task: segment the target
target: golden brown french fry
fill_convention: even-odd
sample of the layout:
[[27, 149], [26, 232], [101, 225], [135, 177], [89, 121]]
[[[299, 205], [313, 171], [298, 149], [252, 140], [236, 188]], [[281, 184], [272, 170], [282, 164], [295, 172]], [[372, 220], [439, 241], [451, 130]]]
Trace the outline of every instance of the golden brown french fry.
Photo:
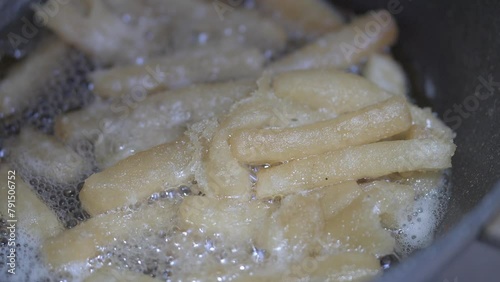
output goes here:
[[407, 91], [407, 80], [404, 71], [400, 65], [389, 55], [383, 54], [374, 54], [369, 57], [368, 61], [364, 67], [362, 71], [363, 76], [370, 80], [381, 88], [391, 93], [399, 95], [406, 95]]
[[411, 186], [384, 181], [374, 181], [363, 185], [364, 195], [368, 202], [373, 203], [375, 209], [380, 215], [382, 226], [386, 228], [394, 229], [401, 228], [402, 221], [406, 220], [406, 216], [410, 214], [413, 209], [414, 200], [415, 196], [415, 192]]
[[185, 137], [178, 140], [157, 146], [146, 151], [141, 152], [119, 162], [113, 166], [101, 172], [94, 174], [87, 179], [80, 193], [80, 199], [84, 208], [90, 215], [94, 216], [121, 207], [134, 204], [146, 198], [155, 192], [159, 192], [169, 187], [173, 187], [190, 182], [193, 176], [190, 166], [194, 149], [191, 143]]
[[339, 11], [337, 11], [333, 5], [322, 0], [256, 0], [257, 8], [275, 19], [286, 28], [291, 37], [300, 38], [305, 37], [310, 38], [332, 31], [338, 28], [343, 24], [344, 20]]
[[219, 199], [201, 196], [191, 196], [184, 199], [179, 209], [180, 220], [179, 227], [185, 229], [193, 228], [196, 229], [203, 229], [208, 235], [221, 234], [226, 242], [239, 243], [251, 241], [260, 231], [263, 223], [270, 215], [273, 211], [275, 205], [259, 201], [242, 201], [238, 199]]
[[325, 219], [328, 219], [335, 215], [348, 206], [357, 198], [362, 194], [362, 190], [356, 181], [348, 181], [343, 183], [335, 185], [328, 186], [312, 192], [310, 193], [319, 195], [319, 200], [323, 213]]
[[162, 280], [153, 278], [150, 276], [140, 273], [124, 269], [117, 269], [109, 266], [105, 266], [100, 268], [94, 272], [88, 277], [83, 282], [158, 282]]
[[303, 70], [284, 73], [277, 76], [274, 80], [273, 84], [275, 95], [279, 97], [289, 99], [300, 104], [307, 105], [314, 109], [322, 109], [339, 114], [351, 111], [355, 111], [372, 104], [378, 103], [391, 97], [392, 95], [384, 91], [374, 84], [366, 79], [360, 76], [343, 72], [338, 70], [330, 69], [326, 70]]
[[135, 95], [141, 97], [160, 90], [181, 88], [194, 83], [209, 82], [251, 77], [256, 77], [260, 74], [264, 60], [263, 56], [257, 49], [233, 44], [227, 46], [223, 43], [219, 46], [201, 47], [188, 51], [180, 52], [170, 56], [153, 59], [143, 65], [133, 65], [117, 67], [106, 70], [99, 70], [91, 74], [90, 78], [94, 84], [94, 92], [105, 98], [117, 98], [124, 95], [133, 97]]
[[385, 230], [381, 225], [379, 215], [374, 212], [372, 205], [364, 203], [362, 198], [358, 198], [352, 204], [330, 219], [325, 222], [325, 233], [328, 239], [334, 242], [339, 242], [342, 247], [350, 250], [359, 248], [365, 253], [379, 256], [393, 253], [395, 244], [395, 239], [391, 236], [390, 232]]
[[348, 277], [348, 281], [368, 281], [374, 278], [380, 271], [380, 264], [377, 258], [373, 255], [357, 252], [343, 252], [337, 254], [325, 257], [309, 257], [304, 259], [303, 261], [296, 265], [292, 266], [289, 281], [294, 278], [300, 281], [302, 280], [300, 278], [308, 277], [308, 281], [314, 282], [327, 281], [346, 281], [345, 278]]
[[360, 110], [342, 115], [334, 119], [298, 127], [273, 129], [242, 129], [233, 133], [229, 141], [233, 155], [239, 160], [245, 163], [254, 164], [276, 163], [318, 154], [353, 146], [375, 142], [402, 132], [408, 129], [411, 125], [411, 117], [406, 100], [402, 97], [394, 97], [383, 102], [369, 106]]
[[420, 140], [388, 141], [369, 144], [344, 149], [293, 161], [267, 169], [260, 170], [257, 174], [258, 180], [256, 184], [257, 197], [261, 198], [294, 193], [334, 184], [349, 180], [355, 180], [363, 178], [374, 178], [396, 172], [404, 172], [420, 170], [438, 170], [451, 167], [451, 159], [455, 150], [455, 145], [446, 142], [424, 139]]
[[[1, 163], [0, 176], [2, 180], [0, 183], [0, 193], [1, 197], [0, 206], [0, 215], [6, 220], [17, 220], [15, 223], [19, 232], [23, 232], [27, 234], [34, 240], [43, 242], [48, 237], [54, 236], [63, 230], [63, 226], [58, 220], [54, 212], [40, 199], [32, 188], [22, 180], [21, 176], [19, 171], [11, 170], [7, 164]], [[9, 217], [9, 213], [15, 215], [15, 217]], [[11, 204], [9, 207], [9, 201]]]
[[301, 69], [333, 67], [343, 69], [360, 62], [372, 54], [384, 48], [393, 44], [396, 40], [398, 33], [397, 24], [389, 12], [384, 10], [370, 12], [356, 19], [352, 22], [338, 30], [327, 34], [310, 44], [292, 53], [277, 61], [269, 66], [270, 70], [277, 73], [287, 71]]
[[175, 205], [171, 202], [158, 202], [146, 206], [136, 211], [122, 211], [100, 215], [92, 218], [71, 229], [65, 231], [54, 237], [47, 239], [42, 246], [42, 253], [44, 261], [52, 268], [61, 270], [74, 264], [83, 263], [97, 255], [100, 247], [108, 245], [116, 240], [124, 240], [136, 236], [141, 236], [142, 233], [149, 231], [166, 230], [174, 227], [173, 220], [176, 214]]

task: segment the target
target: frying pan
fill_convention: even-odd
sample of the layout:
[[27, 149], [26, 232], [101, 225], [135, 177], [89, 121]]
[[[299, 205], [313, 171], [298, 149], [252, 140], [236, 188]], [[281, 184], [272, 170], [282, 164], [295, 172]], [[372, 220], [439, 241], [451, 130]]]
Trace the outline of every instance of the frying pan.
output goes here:
[[[479, 237], [485, 225], [500, 209], [500, 112], [500, 32], [500, 1], [476, 1], [458, 0], [454, 1], [436, 0], [415, 1], [409, 0], [381, 0], [375, 1], [345, 0], [334, 2], [339, 5], [353, 9], [357, 12], [383, 8], [389, 10], [397, 19], [400, 29], [399, 41], [393, 49], [396, 57], [403, 65], [410, 77], [412, 93], [420, 106], [431, 106], [446, 123], [456, 131], [457, 135], [455, 139], [457, 150], [453, 160], [451, 199], [448, 211], [437, 231], [437, 239], [432, 246], [414, 255], [385, 275], [381, 280], [386, 281], [431, 281], [435, 274], [442, 269], [456, 256]], [[478, 98], [487, 84], [493, 87], [484, 100]]]
[[[397, 18], [400, 29], [399, 41], [393, 49], [395, 56], [403, 65], [410, 78], [412, 95], [420, 106], [430, 106], [457, 134], [455, 141], [458, 150], [453, 158], [452, 189], [449, 208], [436, 233], [436, 240], [432, 246], [413, 255], [381, 277], [380, 281], [434, 281], [437, 274], [469, 245], [478, 240], [484, 240], [483, 229], [500, 210], [500, 135], [500, 63], [500, 16], [500, 1], [489, 0], [480, 2], [464, 0], [447, 1], [443, 0], [374, 0], [370, 1], [354, 0], [338, 0], [335, 4], [361, 13], [375, 9], [387, 9]], [[0, 1], [1, 12], [6, 12], [1, 4], [8, 1]], [[0, 21], [0, 30], [5, 26]]]

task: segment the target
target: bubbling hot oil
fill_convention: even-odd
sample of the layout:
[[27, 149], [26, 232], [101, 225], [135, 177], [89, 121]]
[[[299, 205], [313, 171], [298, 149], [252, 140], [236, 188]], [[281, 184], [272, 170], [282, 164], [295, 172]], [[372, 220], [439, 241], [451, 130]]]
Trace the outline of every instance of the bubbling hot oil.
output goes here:
[[[258, 248], [250, 241], [235, 245], [226, 242], [221, 234], [207, 234], [202, 230], [181, 230], [172, 225], [162, 230], [144, 230], [143, 236], [117, 240], [108, 246], [99, 246], [99, 254], [87, 262], [84, 268], [76, 267], [68, 269], [64, 272], [51, 272], [44, 263], [39, 250], [41, 244], [40, 240], [20, 230], [18, 232], [17, 256], [18, 260], [17, 271], [18, 275], [9, 277], [10, 281], [82, 281], [91, 273], [104, 266], [109, 266], [145, 274], [163, 281], [189, 280], [194, 281], [212, 278], [218, 281], [230, 281], [240, 275], [262, 273], [278, 271], [287, 274], [290, 270], [290, 262], [287, 258], [292, 257], [293, 246], [282, 248], [277, 254], [272, 256], [264, 250]], [[399, 215], [402, 223], [400, 230], [391, 230], [398, 243], [394, 251], [395, 257], [403, 258], [408, 256], [416, 250], [427, 247], [432, 241], [436, 229], [446, 212], [450, 189], [448, 178], [449, 174], [445, 173], [439, 185], [416, 197], [414, 209], [410, 213]], [[153, 194], [148, 201], [134, 207], [140, 212], [141, 207], [156, 201], [172, 201], [179, 204], [186, 195], [199, 194], [195, 182], [175, 188]], [[5, 274], [8, 268], [6, 263], [7, 246], [5, 242], [6, 230], [5, 222], [0, 228], [2, 239], [0, 258], [0, 277]], [[338, 248], [335, 242], [325, 245], [326, 250]], [[46, 199], [51, 197], [42, 192], [42, 198]], [[76, 209], [80, 207], [76, 204], [68, 209]], [[53, 194], [57, 197], [64, 197], [64, 194]]]

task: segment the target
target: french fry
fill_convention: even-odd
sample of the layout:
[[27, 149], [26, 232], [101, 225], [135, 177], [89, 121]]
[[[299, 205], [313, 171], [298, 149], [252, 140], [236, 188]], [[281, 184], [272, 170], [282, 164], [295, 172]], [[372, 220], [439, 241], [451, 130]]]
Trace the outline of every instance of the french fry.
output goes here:
[[249, 169], [240, 163], [232, 154], [228, 140], [234, 130], [240, 128], [260, 126], [272, 118], [272, 114], [271, 105], [266, 103], [266, 100], [262, 100], [252, 97], [238, 103], [224, 118], [221, 122], [216, 132], [207, 145], [208, 150], [203, 158], [203, 166], [205, 179], [199, 179], [201, 186], [205, 186], [204, 192], [210, 196], [214, 196], [249, 197], [252, 185], [249, 175]]
[[264, 222], [256, 240], [256, 247], [267, 250], [272, 253], [280, 250], [284, 248], [293, 248], [293, 258], [301, 258], [305, 255], [311, 255], [317, 253], [320, 248], [318, 239], [323, 232], [324, 224], [323, 212], [319, 202], [318, 195], [312, 194], [310, 195], [294, 195], [283, 198], [279, 209], [275, 211], [270, 219]]
[[364, 108], [360, 110], [342, 115], [334, 119], [298, 127], [277, 129], [244, 129], [236, 131], [229, 140], [233, 155], [239, 160], [245, 163], [254, 164], [275, 163], [304, 157], [341, 149], [348, 147], [370, 143], [395, 135], [408, 129], [411, 125], [411, 116], [405, 99], [401, 97], [395, 97], [386, 101]]
[[266, 14], [273, 17], [282, 25], [287, 29], [289, 35], [296, 38], [309, 37], [314, 37], [334, 30], [340, 27], [344, 21], [342, 15], [333, 6], [333, 5], [322, 0], [315, 0], [311, 1], [305, 0], [286, 1], [280, 0], [256, 0], [257, 8]]
[[99, 251], [99, 247], [105, 246], [110, 244], [117, 240], [126, 240], [131, 237], [138, 236], [147, 231], [166, 230], [174, 226], [173, 221], [176, 213], [176, 209], [174, 204], [170, 202], [157, 202], [142, 208], [136, 211], [122, 211], [100, 215], [92, 218], [71, 229], [65, 231], [52, 238], [47, 239], [42, 246], [42, 253], [44, 261], [53, 269], [60, 270], [70, 267], [73, 264], [85, 263], [89, 259], [95, 257]]
[[185, 229], [203, 229], [208, 235], [221, 234], [226, 242], [238, 243], [249, 242], [261, 231], [261, 227], [263, 223], [270, 215], [274, 209], [274, 205], [259, 201], [242, 201], [238, 199], [219, 199], [201, 196], [193, 196], [185, 198], [179, 209], [179, 217], [180, 215], [179, 227]]
[[435, 189], [442, 187], [446, 181], [446, 177], [442, 171], [416, 171], [414, 172], [400, 173], [393, 181], [404, 185], [408, 185], [412, 187], [417, 195], [422, 195], [426, 194]]
[[84, 208], [90, 215], [94, 216], [121, 207], [134, 204], [146, 198], [155, 192], [159, 192], [167, 188], [187, 183], [191, 181], [193, 176], [190, 165], [192, 160], [193, 147], [186, 137], [170, 143], [166, 143], [136, 154], [119, 162], [113, 166], [101, 172], [94, 174], [87, 179], [80, 193], [80, 199]]
[[416, 106], [411, 106], [410, 109], [413, 121], [414, 127], [411, 128], [406, 137], [408, 139], [421, 139], [430, 138], [452, 143], [455, 136], [455, 133], [438, 118], [433, 114], [430, 108], [425, 108], [423, 109]]
[[374, 181], [364, 185], [363, 184], [364, 196], [367, 201], [373, 203], [374, 209], [378, 211], [380, 215], [382, 226], [386, 228], [393, 229], [401, 228], [402, 220], [406, 220], [406, 215], [410, 214], [413, 208], [415, 193], [412, 186], [383, 181]]
[[105, 128], [106, 121], [117, 115], [112, 109], [111, 111], [112, 104], [97, 98], [91, 104], [80, 110], [70, 112], [62, 115], [56, 118], [54, 126], [54, 135], [60, 140], [67, 144], [80, 139], [88, 140], [94, 142], [100, 137], [98, 135], [102, 133], [100, 128]]
[[362, 190], [356, 181], [348, 181], [343, 183], [335, 185], [324, 187], [310, 193], [318, 194], [320, 203], [323, 213], [325, 219], [328, 219], [332, 217], [348, 206], [357, 198], [362, 194]]
[[322, 109], [339, 114], [351, 111], [355, 111], [367, 106], [383, 101], [393, 96], [363, 77], [332, 69], [326, 70], [304, 70], [285, 73], [278, 75], [274, 80], [273, 84], [275, 95], [279, 97], [289, 99], [297, 103], [309, 106], [313, 109]]
[[198, 179], [198, 182], [205, 188], [204, 192], [212, 196], [216, 196], [245, 197], [250, 195], [252, 185], [249, 175], [250, 171], [248, 167], [240, 162], [233, 156], [228, 140], [233, 133], [237, 130], [247, 128], [260, 128], [269, 126], [274, 127], [286, 127], [293, 124], [299, 125], [326, 119], [332, 116], [328, 113], [319, 113], [305, 107], [296, 103], [292, 103], [283, 99], [279, 99], [268, 93], [260, 85], [260, 89], [247, 99], [241, 101], [233, 106], [230, 113], [218, 119], [220, 124], [213, 135], [209, 138], [208, 151], [203, 157], [204, 179]]
[[50, 73], [62, 64], [64, 57], [68, 54], [71, 49], [68, 45], [61, 41], [51, 37], [41, 42], [33, 52], [33, 55], [29, 56], [11, 68], [9, 70], [4, 78], [0, 82], [0, 118], [19, 113], [28, 105], [28, 103], [34, 100], [34, 96], [38, 94], [45, 81], [48, 78], [44, 74]]
[[370, 55], [384, 48], [393, 44], [396, 40], [398, 33], [397, 24], [388, 11], [382, 10], [378, 11], [373, 11], [358, 18], [349, 24], [337, 30], [327, 34], [310, 44], [290, 54], [270, 65], [269, 70], [278, 73], [292, 70], [316, 68], [333, 68], [345, 69], [352, 65], [359, 63]]
[[369, 57], [368, 61], [362, 70], [363, 76], [370, 80], [381, 88], [391, 93], [399, 95], [405, 96], [407, 92], [407, 81], [406, 77], [402, 68], [390, 55], [380, 54], [374, 54]]
[[299, 279], [305, 277], [309, 277], [308, 281], [314, 282], [327, 281], [346, 281], [345, 278], [348, 277], [348, 281], [367, 281], [373, 279], [380, 271], [380, 264], [378, 260], [375, 256], [369, 254], [357, 252], [345, 252], [325, 257], [312, 257], [306, 258], [299, 264], [292, 266], [292, 269], [290, 277], [288, 281], [293, 281], [292, 278]]
[[393, 253], [395, 245], [395, 240], [388, 231], [381, 226], [379, 215], [374, 213], [372, 205], [364, 203], [362, 198], [359, 198], [350, 205], [335, 216], [325, 222], [325, 234], [328, 241], [338, 242], [342, 248], [351, 250], [354, 249], [360, 250], [365, 253], [380, 256]]
[[[3, 179], [0, 183], [0, 193], [1, 197], [0, 206], [0, 214], [6, 220], [17, 220], [16, 225], [19, 232], [24, 232], [37, 241], [42, 241], [49, 237], [54, 236], [63, 230], [63, 226], [58, 220], [54, 212], [40, 199], [32, 188], [22, 180], [19, 171], [13, 171], [5, 164], [1, 164], [0, 175]], [[15, 218], [9, 217], [9, 209], [14, 211]], [[13, 205], [9, 207], [9, 199]], [[14, 191], [9, 193], [9, 190]]]
[[[149, 149], [157, 145], [175, 140], [181, 136], [190, 124], [226, 113], [232, 104], [246, 96], [256, 88], [255, 82], [248, 80], [237, 80], [233, 81], [195, 85], [179, 89], [162, 92], [155, 95], [148, 96], [129, 107], [123, 103], [109, 103], [98, 100], [85, 109], [64, 115], [56, 121], [56, 135], [67, 143], [72, 145], [83, 140], [87, 140], [94, 144], [94, 152], [97, 163], [100, 168], [106, 168], [127, 157], [137, 152]], [[148, 138], [137, 138], [137, 136], [148, 136]]]
[[262, 198], [289, 194], [338, 183], [345, 181], [366, 178], [374, 178], [396, 172], [406, 172], [420, 170], [439, 170], [451, 167], [451, 158], [455, 150], [455, 145], [440, 140], [418, 140], [388, 141], [358, 146], [344, 149], [289, 162], [281, 165], [262, 170], [257, 173], [258, 181], [256, 185], [257, 197]]
[[[102, 167], [108, 167], [136, 152], [146, 150], [163, 143], [170, 142], [182, 136], [188, 126], [196, 122], [226, 113], [232, 104], [247, 95], [256, 88], [255, 83], [249, 80], [237, 80], [228, 82], [196, 85], [176, 90], [169, 91], [150, 96], [140, 103], [126, 116], [110, 118], [107, 122], [106, 130], [103, 134], [101, 141], [94, 144], [97, 163]], [[110, 147], [120, 147], [120, 150], [110, 150]], [[148, 136], [148, 138], [136, 138], [136, 136]]]
[[56, 0], [50, 0], [41, 5], [34, 6], [36, 12], [46, 16], [46, 10], [52, 11], [56, 7], [58, 12], [47, 17], [47, 27], [67, 43], [74, 46], [102, 64], [119, 64], [135, 62], [136, 59], [159, 53], [167, 45], [165, 41], [168, 29], [165, 22], [157, 18], [147, 21], [141, 21], [142, 24], [130, 24], [122, 20], [121, 15], [128, 13], [132, 17], [144, 16], [144, 5], [131, 5], [133, 1], [126, 1], [127, 10], [117, 14], [109, 5], [111, 1], [91, 0], [60, 2]]
[[34, 130], [30, 128], [23, 128], [21, 134], [16, 138], [8, 141], [10, 150], [10, 154], [9, 158], [13, 166], [22, 171], [25, 175], [29, 175], [37, 177], [43, 177], [54, 183], [63, 184], [72, 183], [76, 184], [82, 181], [93, 169], [91, 161], [81, 156], [70, 147], [65, 145], [53, 137]]
[[118, 98], [124, 95], [135, 96], [141, 96], [163, 90], [180, 88], [195, 83], [210, 82], [249, 77], [256, 77], [260, 74], [264, 60], [263, 56], [257, 49], [235, 45], [229, 47], [222, 44], [220, 46], [204, 47], [178, 53], [170, 56], [153, 59], [144, 65], [133, 65], [117, 67], [106, 70], [99, 70], [91, 74], [90, 78], [94, 82], [95, 93], [106, 98]]
[[153, 278], [150, 276], [140, 273], [134, 272], [129, 270], [112, 268], [112, 267], [105, 266], [105, 267], [100, 268], [94, 272], [88, 277], [83, 282], [158, 282], [162, 280]]
[[[186, 0], [182, 1], [172, 0], [142, 2], [132, 1], [124, 1], [126, 5], [115, 4], [111, 1], [91, 0], [60, 3], [55, 0], [45, 2], [47, 8], [37, 6], [36, 10], [44, 16], [44, 10], [50, 10], [57, 6], [59, 12], [48, 18], [47, 25], [50, 29], [65, 41], [81, 50], [104, 65], [136, 63], [139, 58], [146, 59], [162, 54], [186, 49], [195, 45], [200, 45], [229, 38], [241, 41], [245, 46], [256, 47], [262, 50], [269, 50], [278, 51], [284, 47], [286, 42], [286, 32], [272, 21], [264, 18], [254, 11], [234, 11], [225, 14], [215, 9], [216, 5], [210, 4], [197, 0]], [[142, 20], [125, 22], [122, 18], [123, 13], [133, 18], [142, 18]], [[200, 34], [199, 38], [193, 38], [193, 34]]]

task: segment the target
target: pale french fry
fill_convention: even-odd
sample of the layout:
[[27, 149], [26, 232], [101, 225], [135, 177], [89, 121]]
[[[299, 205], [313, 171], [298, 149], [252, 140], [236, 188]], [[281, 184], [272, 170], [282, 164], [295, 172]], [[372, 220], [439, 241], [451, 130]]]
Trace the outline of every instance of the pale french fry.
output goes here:
[[348, 147], [375, 142], [402, 132], [408, 129], [411, 125], [411, 117], [406, 100], [402, 97], [394, 97], [383, 102], [364, 108], [360, 110], [342, 115], [334, 119], [298, 127], [278, 129], [246, 129], [235, 131], [229, 140], [233, 155], [239, 160], [245, 163], [254, 164], [275, 163], [323, 153]]
[[312, 255], [319, 251], [320, 247], [318, 239], [323, 230], [324, 226], [323, 212], [319, 202], [318, 195], [313, 194], [309, 195], [294, 195], [286, 197], [281, 200], [281, 204], [278, 210], [274, 212], [271, 218], [264, 222], [256, 240], [256, 246], [271, 252], [278, 251], [284, 248], [293, 248], [293, 254], [295, 258], [300, 258], [306, 255]]
[[259, 126], [271, 118], [272, 114], [268, 109], [257, 100], [251, 98], [241, 102], [227, 115], [210, 141], [208, 145], [208, 151], [203, 158], [203, 166], [205, 179], [199, 179], [200, 183], [205, 189], [205, 193], [210, 196], [228, 196], [249, 197], [252, 185], [249, 175], [249, 168], [239, 163], [237, 159], [232, 155], [228, 140], [233, 130], [246, 127]]
[[[202, 84], [165, 92], [150, 96], [140, 103], [127, 115], [108, 119], [101, 140], [94, 143], [96, 160], [100, 167], [108, 167], [136, 152], [146, 150], [154, 146], [175, 140], [181, 136], [188, 126], [196, 122], [226, 113], [232, 104], [246, 96], [256, 88], [255, 82], [248, 80], [239, 80], [230, 82], [207, 84]], [[137, 138], [137, 136], [148, 136], [148, 138]], [[117, 148], [112, 150], [109, 148]]]
[[95, 93], [106, 98], [116, 98], [125, 95], [134, 96], [132, 95], [143, 96], [160, 90], [181, 88], [194, 83], [209, 82], [249, 77], [256, 77], [260, 74], [264, 60], [263, 55], [256, 49], [232, 44], [228, 47], [223, 42], [220, 46], [200, 47], [191, 51], [186, 51], [170, 56], [153, 59], [144, 65], [133, 65], [118, 67], [107, 70], [99, 70], [91, 74], [90, 78], [94, 83]]
[[363, 178], [374, 178], [396, 172], [406, 172], [418, 170], [439, 170], [451, 167], [451, 159], [455, 150], [455, 145], [441, 141], [425, 139], [421, 140], [387, 141], [353, 147], [309, 157], [305, 159], [291, 161], [285, 164], [261, 170], [257, 173], [258, 181], [256, 185], [257, 197], [261, 198], [293, 193], [338, 183], [349, 180], [355, 180]]
[[286, 28], [290, 36], [295, 38], [310, 37], [314, 37], [334, 30], [340, 27], [344, 21], [342, 15], [337, 11], [333, 5], [322, 0], [293, 0], [289, 1], [277, 0], [256, 0], [257, 8], [266, 14], [273, 17]]
[[23, 128], [21, 134], [16, 138], [8, 141], [10, 143], [10, 154], [9, 159], [14, 166], [23, 172], [25, 176], [43, 177], [50, 181], [61, 184], [74, 183], [80, 183], [86, 176], [92, 172], [93, 168], [91, 161], [81, 156], [71, 148], [65, 145], [53, 137], [34, 130], [30, 128]]
[[414, 127], [411, 128], [406, 137], [408, 139], [422, 139], [429, 138], [436, 139], [452, 143], [455, 136], [455, 133], [438, 118], [433, 114], [430, 108], [425, 108], [423, 109], [416, 106], [411, 106], [410, 109], [413, 121]]
[[393, 253], [395, 245], [395, 239], [391, 236], [390, 232], [385, 230], [381, 225], [379, 215], [373, 211], [373, 206], [369, 204], [363, 203], [363, 198], [359, 198], [350, 205], [335, 216], [325, 222], [325, 233], [328, 239], [334, 242], [339, 242], [342, 248], [351, 249], [358, 249], [364, 253], [381, 256]]
[[393, 180], [397, 182], [404, 185], [408, 185], [412, 187], [417, 195], [422, 195], [428, 193], [433, 190], [444, 186], [446, 178], [442, 171], [417, 171], [415, 172], [401, 173], [398, 175], [400, 176]]
[[339, 114], [351, 111], [355, 111], [372, 104], [378, 103], [391, 97], [392, 95], [384, 91], [374, 84], [366, 79], [360, 76], [343, 72], [338, 70], [329, 69], [327, 70], [304, 70], [285, 73], [278, 75], [274, 80], [273, 85], [276, 96], [288, 99], [301, 104], [307, 105], [314, 109], [322, 109]]
[[294, 123], [299, 125], [324, 119], [330, 115], [319, 113], [282, 99], [278, 99], [259, 89], [254, 95], [234, 105], [229, 114], [220, 119], [220, 124], [215, 133], [209, 138], [208, 151], [203, 157], [204, 178], [197, 181], [205, 188], [204, 192], [212, 196], [220, 196], [243, 197], [250, 196], [252, 184], [249, 175], [250, 170], [247, 166], [241, 163], [232, 155], [230, 145], [228, 140], [233, 132], [239, 129], [271, 126], [284, 127], [289, 126]]
[[236, 199], [219, 199], [201, 196], [192, 196], [184, 199], [179, 209], [179, 217], [180, 215], [179, 227], [185, 229], [203, 229], [208, 235], [221, 234], [226, 242], [239, 243], [251, 241], [260, 231], [263, 223], [270, 215], [273, 211], [275, 205], [259, 201], [243, 201]]
[[277, 73], [287, 71], [301, 69], [334, 67], [335, 68], [343, 69], [360, 62], [372, 54], [394, 43], [398, 34], [397, 24], [391, 15], [388, 11], [381, 10], [379, 11], [373, 11], [356, 19], [352, 22], [336, 31], [327, 34], [310, 44], [277, 61], [269, 66], [270, 70]]
[[368, 61], [364, 67], [362, 71], [363, 76], [379, 86], [381, 88], [391, 93], [399, 95], [406, 95], [407, 91], [407, 81], [406, 77], [402, 68], [391, 56], [383, 54], [374, 54], [369, 57]]
[[[100, 168], [105, 168], [115, 164], [115, 163], [140, 151], [146, 150], [157, 145], [175, 140], [183, 134], [187, 126], [193, 123], [226, 113], [232, 104], [246, 96], [256, 88], [255, 82], [248, 80], [236, 80], [234, 81], [195, 85], [175, 90], [167, 91], [148, 96], [130, 106], [124, 103], [106, 102], [98, 99], [88, 107], [78, 111], [66, 114], [57, 119], [55, 129], [56, 135], [66, 143], [72, 145], [83, 140], [89, 140], [94, 146], [94, 152], [97, 163]], [[148, 136], [148, 138], [137, 138], [137, 136]]]
[[[49, 0], [44, 4], [46, 8], [39, 5], [35, 6], [35, 10], [47, 19], [47, 27], [65, 41], [81, 50], [93, 58], [104, 64], [135, 62], [136, 59], [160, 52], [166, 45], [165, 40], [168, 30], [164, 21], [153, 19], [149, 21], [141, 21], [141, 24], [133, 24], [127, 23], [121, 19], [121, 14], [114, 12], [112, 8], [107, 5], [109, 1], [93, 0], [61, 2], [56, 0]], [[132, 1], [126, 1], [129, 8], [126, 12], [134, 16], [140, 16], [143, 10], [137, 12], [138, 5], [130, 6]], [[53, 15], [47, 16], [46, 10], [52, 11], [58, 9]]]
[[0, 118], [19, 113], [27, 106], [39, 92], [47, 77], [43, 74], [51, 73], [63, 62], [63, 58], [69, 53], [70, 47], [61, 41], [51, 37], [41, 42], [39, 46], [32, 52], [33, 54], [11, 68], [6, 75], [0, 82]]
[[343, 183], [322, 188], [316, 191], [312, 192], [319, 195], [319, 200], [323, 213], [325, 219], [328, 219], [335, 215], [348, 206], [357, 198], [363, 193], [356, 181], [348, 181]]
[[83, 109], [67, 113], [56, 118], [54, 126], [54, 133], [57, 138], [67, 144], [80, 139], [88, 140], [93, 142], [98, 139], [105, 127], [106, 121], [117, 114], [112, 106], [112, 104], [101, 99], [97, 99]]
[[187, 138], [182, 138], [177, 141], [160, 145], [145, 151], [136, 154], [119, 162], [113, 166], [101, 172], [94, 174], [87, 179], [80, 193], [80, 199], [84, 208], [90, 215], [94, 216], [121, 207], [134, 204], [146, 198], [155, 192], [159, 192], [169, 187], [173, 187], [190, 182], [193, 176], [190, 165], [192, 160], [193, 147]]
[[370, 254], [355, 252], [346, 252], [324, 257], [310, 257], [305, 259], [300, 264], [292, 266], [292, 272], [289, 279], [297, 278], [310, 277], [307, 281], [315, 282], [326, 281], [368, 281], [372, 279], [378, 274], [380, 273], [380, 263], [376, 257]]
[[105, 266], [105, 267], [100, 268], [94, 272], [88, 277], [83, 282], [158, 282], [163, 280], [156, 279], [144, 274], [135, 272], [129, 270], [112, 268], [112, 267]]
[[[1, 197], [0, 206], [0, 215], [6, 220], [17, 220], [15, 224], [17, 228], [18, 232], [23, 232], [29, 235], [31, 238], [41, 242], [47, 238], [54, 236], [63, 230], [63, 226], [58, 220], [56, 214], [37, 196], [35, 191], [27, 184], [22, 180], [19, 171], [13, 171], [5, 164], [1, 164], [0, 175], [3, 179], [0, 183], [0, 193]], [[11, 212], [16, 217], [9, 217], [9, 209], [15, 212]], [[14, 205], [9, 207], [9, 200]]]
[[69, 267], [73, 264], [85, 263], [89, 259], [95, 257], [99, 251], [99, 247], [105, 246], [110, 244], [117, 240], [125, 240], [132, 237], [139, 236], [144, 232], [151, 231], [166, 230], [174, 226], [173, 221], [176, 213], [174, 204], [170, 202], [158, 202], [144, 207], [136, 211], [121, 211], [114, 213], [110, 213], [94, 217], [71, 229], [65, 231], [54, 237], [47, 239], [42, 246], [42, 253], [44, 261], [52, 268], [60, 270]]
[[[60, 3], [56, 0], [52, 0], [45, 3], [47, 8], [37, 7], [37, 11], [46, 17], [44, 10], [52, 11], [56, 7], [59, 12], [48, 17], [47, 26], [62, 39], [75, 46], [103, 64], [128, 64], [169, 52], [182, 50], [194, 46], [219, 41], [225, 38], [230, 38], [240, 41], [244, 46], [256, 47], [262, 50], [269, 50], [277, 51], [283, 48], [286, 42], [286, 32], [272, 21], [259, 16], [257, 12], [244, 10], [227, 13], [218, 10], [215, 2], [210, 4], [197, 0], [172, 0], [139, 2], [130, 0], [118, 3], [111, 1], [91, 0]], [[123, 14], [129, 15], [130, 21], [123, 20]]]
[[415, 196], [415, 192], [411, 186], [384, 181], [374, 181], [363, 186], [364, 193], [365, 198], [374, 205], [374, 208], [380, 215], [382, 227], [393, 229], [401, 228], [402, 221], [406, 219], [406, 215], [409, 215], [413, 209], [414, 200]]

